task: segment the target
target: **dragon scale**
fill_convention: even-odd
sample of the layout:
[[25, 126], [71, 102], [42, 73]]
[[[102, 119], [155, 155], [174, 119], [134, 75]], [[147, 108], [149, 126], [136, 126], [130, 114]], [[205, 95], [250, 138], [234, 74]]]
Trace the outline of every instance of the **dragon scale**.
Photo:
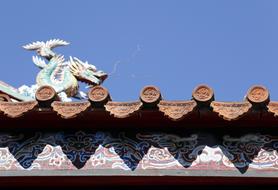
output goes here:
[[62, 63], [58, 63], [55, 59], [52, 59], [45, 68], [44, 68], [38, 73], [36, 83], [37, 81], [38, 86], [48, 85], [53, 87], [56, 91], [58, 93], [65, 92], [69, 97], [73, 96], [77, 93], [78, 89], [78, 82], [77, 80], [71, 73], [68, 65]]

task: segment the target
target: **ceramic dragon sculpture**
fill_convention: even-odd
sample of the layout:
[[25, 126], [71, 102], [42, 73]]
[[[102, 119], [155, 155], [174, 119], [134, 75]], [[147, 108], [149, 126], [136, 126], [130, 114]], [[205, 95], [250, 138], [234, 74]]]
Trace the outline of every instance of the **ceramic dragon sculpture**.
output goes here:
[[[37, 88], [44, 85], [48, 85], [54, 88], [63, 101], [71, 101], [70, 97], [84, 98], [84, 94], [79, 90], [79, 86], [78, 81], [84, 82], [91, 86], [98, 85], [102, 83], [106, 79], [108, 75], [102, 71], [98, 70], [95, 66], [81, 60], [75, 57], [70, 56], [69, 60], [65, 61], [64, 56], [55, 53], [53, 50], [56, 47], [69, 45], [69, 43], [65, 41], [57, 39], [53, 39], [46, 42], [37, 41], [27, 45], [23, 46], [24, 49], [36, 51], [39, 56], [33, 56], [33, 63], [41, 69], [37, 76], [36, 83], [38, 84], [31, 86], [33, 87], [22, 86], [19, 90], [20, 95], [26, 97], [26, 99], [35, 97], [35, 92]], [[0, 91], [1, 89], [1, 82], [0, 84]]]

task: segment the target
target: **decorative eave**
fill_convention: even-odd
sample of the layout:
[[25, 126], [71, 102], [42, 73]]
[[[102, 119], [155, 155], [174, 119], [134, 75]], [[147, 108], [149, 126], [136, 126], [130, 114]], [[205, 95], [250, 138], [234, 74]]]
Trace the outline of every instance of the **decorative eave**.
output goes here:
[[111, 98], [108, 90], [101, 86], [97, 86], [89, 90], [88, 95], [89, 99], [81, 102], [61, 102], [53, 88], [46, 86], [39, 88], [36, 94], [36, 101], [22, 102], [0, 102], [0, 121], [16, 122], [32, 120], [32, 122], [45, 120], [54, 124], [71, 122], [82, 123], [94, 123], [93, 127], [100, 125], [112, 123], [121, 126], [128, 125], [128, 121], [132, 121], [142, 127], [161, 126], [173, 126], [190, 128], [191, 127], [218, 127], [222, 127], [234, 125], [239, 126], [252, 126], [275, 127], [278, 123], [278, 103], [270, 100], [268, 90], [262, 86], [254, 86], [249, 89], [245, 100], [241, 102], [222, 102], [214, 100], [214, 93], [212, 89], [206, 85], [199, 85], [193, 91], [192, 96], [192, 100], [182, 100], [176, 101], [163, 100], [159, 89], [154, 86], [147, 86], [142, 89], [139, 100], [132, 102], [114, 102]]

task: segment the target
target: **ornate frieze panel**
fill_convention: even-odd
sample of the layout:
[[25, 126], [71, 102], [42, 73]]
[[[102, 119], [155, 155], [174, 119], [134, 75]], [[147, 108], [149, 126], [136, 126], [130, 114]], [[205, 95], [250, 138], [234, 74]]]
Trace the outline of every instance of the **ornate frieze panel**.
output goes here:
[[158, 174], [160, 170], [177, 170], [187, 172], [194, 170], [207, 171], [238, 171], [243, 174], [249, 170], [258, 172], [261, 171], [267, 171], [278, 172], [278, 158], [277, 149], [278, 137], [276, 136], [257, 134], [247, 134], [236, 136], [228, 134], [224, 135], [212, 144], [205, 140], [209, 137], [205, 134], [192, 133], [185, 135], [169, 133], [155, 132], [139, 132], [130, 134], [122, 131], [112, 134], [108, 132], [93, 132], [77, 131], [79, 132], [67, 133], [62, 132], [52, 133], [44, 133], [38, 132], [30, 134], [0, 134], [0, 175], [5, 171], [18, 171], [22, 170], [31, 171], [44, 170], [48, 171], [63, 170], [67, 172], [74, 170], [93, 170], [97, 173], [100, 170], [106, 170], [112, 174], [114, 169], [126, 171], [143, 171], [155, 169]]
[[51, 104], [53, 109], [53, 110], [57, 112], [62, 118], [67, 119], [76, 117], [77, 115], [86, 110], [90, 107], [90, 102], [61, 102], [55, 101]]
[[211, 104], [212, 109], [213, 107], [213, 111], [218, 113], [224, 119], [229, 121], [231, 120], [235, 120], [242, 116], [244, 114], [248, 112], [248, 110], [253, 106], [248, 102], [218, 102], [214, 101]]
[[198, 104], [194, 101], [163, 101], [162, 99], [158, 105], [160, 111], [164, 113], [166, 116], [175, 121], [183, 119], [186, 115], [192, 111], [197, 105]]
[[2, 112], [9, 117], [14, 118], [22, 116], [25, 113], [29, 111], [34, 109], [37, 104], [38, 104], [37, 101], [29, 101], [27, 102], [0, 102], [0, 111]]
[[222, 145], [219, 146], [223, 153], [227, 158], [225, 162], [223, 162], [226, 166], [231, 167], [236, 167], [241, 173], [245, 173], [248, 169], [250, 165], [254, 169], [264, 169], [262, 168], [268, 169], [267, 165], [271, 163], [271, 165], [276, 165], [272, 168], [276, 170], [278, 169], [277, 160], [277, 137], [268, 135], [254, 134], [247, 134], [243, 136], [236, 137], [228, 135], [224, 135]]
[[110, 114], [117, 118], [124, 118], [128, 117], [132, 114], [140, 109], [143, 104], [144, 103], [137, 101], [139, 102], [127, 102], [129, 103], [123, 102], [112, 102], [110, 101], [105, 105], [106, 111], [110, 112]]

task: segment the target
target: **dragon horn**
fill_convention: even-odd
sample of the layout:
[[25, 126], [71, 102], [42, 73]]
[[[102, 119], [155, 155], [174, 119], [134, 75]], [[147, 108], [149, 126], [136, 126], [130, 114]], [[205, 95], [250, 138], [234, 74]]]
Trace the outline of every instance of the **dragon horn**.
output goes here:
[[83, 63], [83, 61], [82, 61], [76, 57], [73, 58], [73, 59], [78, 62], [81, 63]]
[[75, 61], [74, 60], [70, 55], [70, 66], [71, 70], [73, 70], [77, 71], [82, 69], [82, 66], [78, 63]]

